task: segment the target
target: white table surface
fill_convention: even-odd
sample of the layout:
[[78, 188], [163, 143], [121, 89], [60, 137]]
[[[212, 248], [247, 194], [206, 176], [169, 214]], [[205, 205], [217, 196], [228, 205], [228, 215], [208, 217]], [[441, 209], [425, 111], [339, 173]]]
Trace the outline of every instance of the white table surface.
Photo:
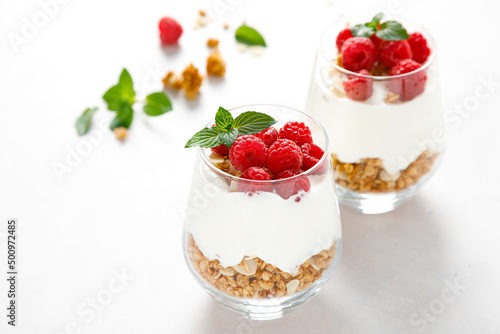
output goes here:
[[[480, 78], [500, 82], [498, 23], [499, 3], [488, 0], [464, 1], [334, 1], [247, 1], [243, 0], [157, 1], [68, 1], [54, 10], [53, 17], [15, 52], [7, 37], [9, 33], [21, 34], [24, 17], [30, 21], [43, 9], [38, 1], [0, 1], [0, 185], [0, 269], [5, 272], [5, 234], [7, 217], [19, 219], [19, 292], [18, 327], [6, 327], [6, 281], [0, 273], [0, 333], [218, 333], [500, 333], [500, 219], [498, 211], [500, 180], [500, 85], [462, 117], [452, 106], [472, 103], [477, 89], [484, 93]], [[443, 165], [431, 180], [413, 200], [389, 214], [363, 215], [342, 207], [344, 253], [332, 280], [312, 301], [279, 320], [262, 323], [245, 320], [219, 306], [195, 283], [184, 262], [181, 246], [182, 206], [187, 194], [195, 151], [183, 149], [184, 142], [212, 116], [219, 106], [231, 107], [252, 103], [275, 103], [303, 109], [320, 31], [341, 14], [355, 13], [370, 16], [378, 9], [390, 10], [420, 22], [433, 32], [439, 43], [439, 60], [445, 108], [456, 118], [449, 125], [449, 143]], [[179, 71], [191, 61], [203, 69], [208, 51], [204, 44], [208, 37], [221, 38], [220, 49], [229, 66], [224, 81], [205, 80], [199, 100], [188, 104], [182, 96], [172, 96], [174, 111], [156, 119], [146, 117], [137, 105], [136, 118], [125, 143], [121, 145], [106, 128], [103, 139], [60, 183], [52, 167], [54, 161], [63, 163], [69, 151], [82, 144], [72, 124], [86, 106], [100, 106], [94, 121], [109, 122], [113, 114], [105, 109], [101, 96], [116, 81], [122, 68], [127, 66], [137, 85], [150, 91], [162, 89], [160, 79], [169, 69]], [[244, 20], [262, 32], [269, 45], [260, 58], [237, 50], [233, 30]], [[179, 49], [162, 50], [158, 45], [157, 22], [164, 15], [172, 15], [182, 23], [184, 30]], [[191, 29], [199, 9], [207, 9], [213, 23], [196, 31]], [[88, 303], [99, 296], [105, 305], [92, 312]], [[128, 276], [123, 286], [112, 278], [122, 271]], [[228, 9], [220, 19], [214, 6]], [[222, 23], [229, 22], [232, 29], [223, 31]]]

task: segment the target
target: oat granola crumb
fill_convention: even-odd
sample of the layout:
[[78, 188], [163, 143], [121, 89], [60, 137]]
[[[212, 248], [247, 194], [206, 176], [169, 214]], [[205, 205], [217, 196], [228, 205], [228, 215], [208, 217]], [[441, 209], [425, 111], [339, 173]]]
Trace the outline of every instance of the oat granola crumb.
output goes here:
[[162, 79], [162, 83], [163, 82], [165, 87], [173, 89], [178, 90], [182, 88], [182, 83], [183, 81], [181, 77], [173, 72], [168, 72], [166, 76]]
[[207, 16], [206, 15], [206, 11], [204, 10], [199, 10], [199, 15], [203, 17]]
[[113, 130], [113, 131], [117, 139], [123, 142], [127, 137], [128, 133], [127, 134], [127, 129], [124, 127], [118, 127]]
[[217, 48], [214, 48], [214, 49], [207, 59], [207, 63], [206, 68], [208, 76], [209, 75], [213, 75], [223, 77], [225, 73], [226, 68], [226, 64]]
[[209, 48], [213, 48], [218, 46], [219, 44], [219, 40], [214, 38], [209, 38], [207, 41], [207, 45]]
[[224, 23], [223, 27], [225, 30], [229, 29], [229, 24], [228, 23]]
[[395, 94], [395, 93], [389, 91], [386, 95], [384, 99], [384, 102], [387, 103], [394, 103], [398, 102], [399, 98], [399, 94]]
[[200, 87], [202, 83], [203, 79], [202, 75], [200, 75], [198, 70], [192, 63], [186, 67], [182, 74], [183, 79], [182, 86], [183, 89], [187, 98], [191, 100], [194, 99], [198, 96]]

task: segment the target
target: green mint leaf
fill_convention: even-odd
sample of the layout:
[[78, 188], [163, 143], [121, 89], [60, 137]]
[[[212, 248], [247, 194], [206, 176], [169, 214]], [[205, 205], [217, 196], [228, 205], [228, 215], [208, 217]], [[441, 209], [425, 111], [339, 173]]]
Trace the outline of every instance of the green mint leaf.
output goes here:
[[233, 124], [234, 120], [230, 112], [223, 108], [224, 107], [219, 107], [215, 117], [215, 122], [218, 129], [225, 131], [230, 131], [233, 126]]
[[172, 106], [170, 101], [166, 94], [162, 92], [159, 92], [150, 94], [146, 98], [146, 103], [143, 108], [145, 113], [150, 116], [158, 116], [166, 113], [167, 112], [172, 110]]
[[121, 74], [119, 80], [118, 84], [110, 88], [103, 96], [103, 98], [108, 105], [108, 109], [113, 111], [117, 111], [125, 103], [132, 105], [135, 101], [135, 92], [133, 88], [133, 82], [131, 77], [127, 70], [123, 69]]
[[114, 130], [115, 128], [122, 127], [129, 128], [131, 124], [132, 123], [134, 110], [133, 110], [131, 105], [124, 103], [119, 107], [118, 106], [117, 114], [115, 118], [113, 120], [110, 125], [111, 130]]
[[238, 136], [238, 129], [231, 129], [230, 131], [226, 132], [222, 131], [218, 133], [218, 136], [220, 140], [223, 144], [229, 148], [231, 147], [231, 146]]
[[92, 123], [92, 117], [94, 113], [97, 109], [97, 107], [93, 107], [95, 108], [87, 108], [77, 120], [75, 124], [76, 129], [79, 136], [85, 135], [89, 130]]
[[278, 122], [275, 119], [268, 115], [259, 112], [253, 111], [248, 111], [239, 115], [234, 121], [234, 128], [238, 129], [239, 134], [242, 135], [254, 134], [263, 130], [264, 130]]
[[383, 17], [384, 15], [384, 13], [382, 12], [380, 13], [379, 13], [373, 17], [372, 21], [365, 24], [366, 27], [370, 27], [375, 29], [376, 30], [378, 29], [378, 25]]
[[249, 45], [257, 45], [265, 47], [267, 46], [263, 38], [260, 34], [259, 32], [252, 28], [244, 25], [243, 25], [237, 29], [235, 37], [238, 42]]
[[406, 30], [399, 22], [393, 21], [388, 21], [381, 24], [381, 30], [376, 32], [376, 36], [383, 40], [392, 41], [405, 40], [410, 38]]
[[372, 27], [368, 27], [365, 25], [360, 24], [353, 26], [350, 30], [354, 37], [364, 37], [369, 38], [377, 31]]
[[196, 133], [190, 140], [186, 143], [185, 148], [196, 147], [202, 147], [211, 148], [222, 144], [221, 140], [218, 135], [220, 130], [216, 127], [209, 128], [205, 128]]

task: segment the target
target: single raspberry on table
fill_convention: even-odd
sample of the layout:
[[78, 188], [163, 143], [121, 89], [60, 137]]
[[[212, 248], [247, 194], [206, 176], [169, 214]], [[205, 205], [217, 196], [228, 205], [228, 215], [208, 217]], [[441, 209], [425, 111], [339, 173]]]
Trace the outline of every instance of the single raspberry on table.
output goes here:
[[[284, 180], [280, 182], [275, 182], [275, 187], [276, 191], [282, 198], [287, 199], [292, 196], [296, 195], [301, 191], [308, 192], [310, 189], [310, 182], [307, 176], [296, 178], [288, 181]], [[276, 175], [275, 180], [287, 179], [297, 175], [301, 173], [301, 171], [297, 169], [290, 170], [286, 170], [281, 172]]]
[[302, 122], [288, 122], [279, 130], [279, 139], [288, 139], [294, 142], [300, 146], [306, 143], [312, 143], [313, 139], [312, 138], [311, 132], [308, 126], [307, 126]]
[[258, 133], [254, 134], [255, 136], [259, 138], [269, 147], [277, 140], [278, 136], [278, 132], [275, 127], [270, 127]]
[[389, 67], [393, 67], [401, 60], [408, 59], [412, 59], [412, 51], [408, 40], [402, 40], [400, 41], [382, 41], [378, 49], [378, 56], [380, 61], [384, 64]]
[[[240, 181], [238, 184], [238, 190], [241, 192], [254, 192], [259, 191], [272, 192], [273, 188], [272, 183], [260, 182], [252, 182]], [[267, 171], [263, 168], [259, 167], [250, 167], [244, 171], [240, 176], [240, 178], [251, 180], [260, 181], [270, 181], [271, 177]]]
[[260, 167], [264, 166], [268, 157], [268, 148], [261, 139], [251, 135], [245, 135], [237, 138], [232, 145], [229, 152], [230, 163], [239, 171], [243, 171], [250, 167]]
[[365, 69], [370, 70], [375, 64], [377, 59], [375, 46], [372, 41], [368, 38], [362, 37], [354, 37], [345, 41], [343, 45], [341, 50], [342, 56], [342, 66], [346, 69], [350, 71], [356, 72]]
[[168, 17], [163, 17], [159, 23], [159, 27], [160, 37], [162, 44], [172, 44], [176, 43], [182, 34], [183, 30], [181, 26], [177, 21], [172, 18]]
[[[301, 150], [303, 155], [303, 161], [301, 169], [305, 171], [315, 166], [323, 156], [324, 152], [322, 148], [317, 145], [313, 143], [308, 143], [301, 146]], [[323, 174], [326, 170], [325, 165], [318, 168], [315, 174]]]
[[293, 169], [297, 169], [301, 167], [302, 163], [302, 153], [300, 147], [294, 142], [290, 140], [286, 139], [279, 139], [274, 143], [273, 143], [269, 149], [269, 155], [267, 159], [267, 166], [272, 172], [276, 174], [281, 172], [285, 170]]
[[348, 28], [344, 28], [346, 29], [341, 30], [337, 36], [336, 41], [336, 45], [339, 51], [340, 52], [344, 43], [344, 42], [350, 38], [354, 37], [350, 29]]
[[[412, 99], [423, 92], [424, 92], [427, 79], [427, 74], [425, 70], [422, 70], [415, 73], [399, 78], [390, 79], [389, 84], [389, 90], [394, 93], [399, 94], [401, 101], [407, 101]], [[406, 59], [399, 62], [391, 69], [390, 74], [392, 76], [409, 73], [417, 70], [423, 66], [413, 59]]]
[[430, 54], [430, 50], [427, 44], [426, 40], [422, 34], [418, 32], [415, 32], [410, 34], [410, 38], [408, 41], [412, 51], [413, 56], [412, 59], [422, 64], [426, 61]]
[[[350, 76], [343, 81], [343, 87], [347, 97], [353, 100], [358, 101], [364, 101], [371, 97], [373, 90], [373, 79], [359, 76]], [[366, 70], [362, 70], [357, 73], [368, 76], [371, 74]]]

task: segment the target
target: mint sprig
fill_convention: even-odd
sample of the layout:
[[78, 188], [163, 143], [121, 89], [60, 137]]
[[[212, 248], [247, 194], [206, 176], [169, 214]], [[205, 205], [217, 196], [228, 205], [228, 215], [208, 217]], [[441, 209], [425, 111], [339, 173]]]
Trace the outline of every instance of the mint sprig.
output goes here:
[[[133, 87], [133, 82], [132, 78], [127, 70], [123, 68], [118, 83], [110, 88], [103, 96], [104, 101], [106, 102], [110, 111], [115, 111], [116, 115], [110, 125], [111, 131], [118, 127], [122, 127], [129, 128], [133, 120], [134, 111], [133, 106], [137, 101], [135, 97], [136, 95], [135, 91]], [[143, 109], [146, 114], [150, 116], [158, 116], [172, 110], [172, 105], [167, 95], [163, 92], [156, 92], [147, 96]]]
[[369, 38], [375, 34], [379, 38], [383, 40], [390, 41], [394, 41], [410, 39], [406, 30], [399, 22], [395, 21], [388, 21], [380, 23], [383, 17], [384, 13], [379, 13], [375, 15], [371, 21], [364, 24], [360, 24], [353, 26], [350, 30], [354, 37], [364, 37]]
[[275, 119], [266, 114], [254, 111], [248, 111], [241, 114], [234, 119], [230, 112], [220, 106], [215, 117], [215, 127], [205, 128], [196, 133], [186, 144], [184, 148], [197, 147], [212, 148], [223, 144], [229, 148], [230, 148], [238, 136], [239, 135], [255, 134], [277, 123]]
[[236, 40], [241, 43], [252, 46], [261, 46], [265, 47], [267, 46], [264, 39], [258, 31], [253, 28], [250, 27], [245, 25], [241, 25], [237, 30], [235, 36]]
[[87, 108], [77, 120], [75, 124], [76, 129], [79, 136], [85, 135], [89, 130], [91, 126], [92, 122], [92, 117], [94, 113], [97, 109], [97, 107], [92, 107], [94, 108]]

